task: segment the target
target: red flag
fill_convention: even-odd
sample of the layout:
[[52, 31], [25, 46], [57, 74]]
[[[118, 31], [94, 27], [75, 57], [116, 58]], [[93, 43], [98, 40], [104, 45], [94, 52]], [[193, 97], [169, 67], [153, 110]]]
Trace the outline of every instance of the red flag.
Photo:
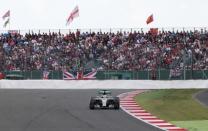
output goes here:
[[8, 10], [2, 17], [2, 19], [4, 19], [8, 17], [10, 17], [10, 10]]
[[70, 24], [73, 20], [75, 18], [79, 16], [79, 9], [77, 5], [72, 12], [70, 14], [67, 20], [67, 24]]
[[153, 14], [151, 15], [147, 18], [146, 23], [148, 24], [154, 21], [153, 16]]

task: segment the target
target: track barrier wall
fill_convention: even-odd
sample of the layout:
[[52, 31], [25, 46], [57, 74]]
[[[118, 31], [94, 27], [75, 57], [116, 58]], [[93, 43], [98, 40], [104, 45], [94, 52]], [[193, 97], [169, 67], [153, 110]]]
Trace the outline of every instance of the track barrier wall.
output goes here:
[[193, 88], [191, 89], [200, 88], [208, 88], [208, 80], [168, 80], [164, 81], [144, 80], [0, 80], [0, 88], [5, 89], [188, 89]]

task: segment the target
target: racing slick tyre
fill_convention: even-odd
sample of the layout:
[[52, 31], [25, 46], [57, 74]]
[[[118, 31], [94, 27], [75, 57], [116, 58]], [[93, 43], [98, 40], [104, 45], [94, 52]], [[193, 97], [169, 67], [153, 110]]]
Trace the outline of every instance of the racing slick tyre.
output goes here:
[[94, 103], [95, 105], [94, 101], [95, 102], [94, 98], [92, 97], [90, 101], [89, 107], [91, 110], [95, 109]]
[[119, 97], [115, 97], [114, 108], [114, 109], [118, 110], [120, 107], [120, 102]]

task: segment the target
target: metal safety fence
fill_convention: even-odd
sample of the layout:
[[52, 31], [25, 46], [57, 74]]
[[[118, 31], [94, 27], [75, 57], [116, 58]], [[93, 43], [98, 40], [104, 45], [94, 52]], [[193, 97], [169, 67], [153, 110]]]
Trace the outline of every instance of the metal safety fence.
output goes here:
[[[168, 70], [160, 69], [162, 70], [157, 70], [151, 71], [153, 70], [139, 71], [117, 71], [113, 70], [103, 71], [98, 71], [96, 75], [96, 78], [99, 80], [107, 80], [111, 79], [126, 80], [180, 80], [199, 79], [208, 79], [208, 70], [180, 70], [182, 71], [178, 74], [176, 75], [169, 73], [172, 71]], [[20, 75], [24, 78], [22, 79], [43, 79], [43, 71], [38, 70], [35, 70], [31, 71], [5, 71], [4, 74], [7, 75]], [[59, 79], [59, 80], [63, 79], [63, 72], [61, 71], [49, 71], [48, 79]]]

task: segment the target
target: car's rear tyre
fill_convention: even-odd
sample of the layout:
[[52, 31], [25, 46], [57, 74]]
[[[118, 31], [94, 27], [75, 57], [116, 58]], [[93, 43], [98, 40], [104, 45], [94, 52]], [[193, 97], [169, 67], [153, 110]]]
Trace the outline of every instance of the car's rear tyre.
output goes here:
[[120, 107], [120, 102], [119, 97], [115, 97], [114, 108], [114, 109], [118, 110]]

